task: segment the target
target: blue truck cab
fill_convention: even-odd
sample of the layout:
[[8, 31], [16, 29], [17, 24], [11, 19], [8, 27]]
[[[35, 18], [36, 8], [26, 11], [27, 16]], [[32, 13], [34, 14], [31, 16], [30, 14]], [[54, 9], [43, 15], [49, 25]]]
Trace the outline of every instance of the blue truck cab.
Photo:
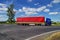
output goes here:
[[51, 26], [51, 19], [50, 18], [46, 18], [45, 26], [46, 25], [47, 26]]

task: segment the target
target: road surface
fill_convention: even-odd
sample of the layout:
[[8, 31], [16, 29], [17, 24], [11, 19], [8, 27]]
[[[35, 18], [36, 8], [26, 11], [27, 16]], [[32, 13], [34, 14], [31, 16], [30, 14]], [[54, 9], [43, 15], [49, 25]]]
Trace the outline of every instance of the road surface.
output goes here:
[[0, 40], [24, 40], [30, 37], [43, 33], [56, 30], [60, 30], [60, 26], [22, 26], [14, 24], [3, 24], [1, 25], [0, 23]]

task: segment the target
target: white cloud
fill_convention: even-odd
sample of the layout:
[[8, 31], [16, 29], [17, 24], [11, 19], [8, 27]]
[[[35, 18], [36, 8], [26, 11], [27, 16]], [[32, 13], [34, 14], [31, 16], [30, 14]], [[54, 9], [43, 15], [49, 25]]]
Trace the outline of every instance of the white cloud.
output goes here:
[[0, 6], [5, 6], [5, 4], [0, 3]]
[[0, 13], [8, 13], [5, 11], [0, 11]]
[[8, 6], [6, 4], [0, 3], [0, 6], [4, 8]]
[[39, 12], [44, 11], [42, 10], [46, 9], [46, 6], [41, 6], [43, 7], [36, 8], [32, 8], [24, 7], [21, 9], [18, 10], [21, 12], [26, 12], [24, 13], [28, 15], [37, 14]]
[[24, 17], [26, 15], [21, 15], [19, 16]]
[[23, 12], [22, 9], [19, 9], [19, 12]]
[[42, 6], [42, 7], [37, 8], [37, 12], [40, 12], [44, 10], [45, 8], [46, 10], [46, 6]]
[[6, 15], [0, 15], [0, 21], [6, 21], [8, 18]]
[[39, 3], [35, 3], [37, 4], [33, 4], [35, 5], [39, 5]]
[[54, 0], [49, 4], [47, 4], [47, 7], [53, 7], [53, 4], [56, 3], [60, 3], [60, 0]]
[[21, 10], [25, 12], [29, 10], [28, 9], [27, 7], [23, 7]]
[[0, 13], [2, 11], [6, 11], [7, 9], [7, 5], [2, 3], [0, 3], [1, 8], [0, 6]]
[[23, 12], [26, 12], [24, 13], [28, 15], [32, 14], [36, 14], [36, 9], [34, 8], [29, 8], [24, 7], [22, 8]]
[[53, 3], [60, 3], [60, 0], [53, 0]]
[[6, 11], [8, 9], [6, 8], [0, 8], [0, 11]]
[[[2, 3], [0, 3], [0, 7], [1, 5], [0, 9], [0, 13], [3, 13], [8, 10], [7, 5]], [[14, 12], [18, 12], [16, 11], [18, 10], [14, 9], [13, 8]]]
[[[49, 4], [47, 4], [47, 7], [53, 7], [53, 4], [58, 3], [60, 3], [60, 0], [54, 0]], [[53, 14], [54, 15], [59, 14], [59, 12], [50, 12], [50, 9], [45, 9], [44, 12], [49, 12], [49, 14]], [[58, 9], [59, 9], [59, 8], [58, 7]], [[56, 10], [57, 10], [57, 9], [56, 8]]]
[[[0, 8], [0, 13], [2, 13], [7, 12], [8, 8]], [[13, 9], [15, 13], [16, 12], [19, 10]]]
[[55, 15], [60, 13], [58, 12], [51, 12], [48, 14], [52, 15], [51, 14]]
[[32, 2], [34, 0], [28, 0], [28, 2]]
[[51, 3], [46, 6], [51, 7], [52, 7], [52, 4]]
[[29, 15], [34, 14], [38, 14], [35, 12], [25, 12], [25, 14]]
[[50, 12], [50, 9], [45, 9], [44, 12]]
[[13, 10], [15, 13], [19, 11], [15, 9], [14, 9]]

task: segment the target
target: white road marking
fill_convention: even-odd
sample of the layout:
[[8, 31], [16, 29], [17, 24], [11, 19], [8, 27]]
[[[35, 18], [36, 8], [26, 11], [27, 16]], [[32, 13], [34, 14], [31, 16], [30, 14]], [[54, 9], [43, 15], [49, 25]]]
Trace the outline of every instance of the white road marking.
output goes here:
[[54, 31], [48, 32], [38, 35], [25, 39], [26, 40], [30, 40], [37, 37], [47, 34], [55, 32], [59, 32], [60, 30], [56, 30]]

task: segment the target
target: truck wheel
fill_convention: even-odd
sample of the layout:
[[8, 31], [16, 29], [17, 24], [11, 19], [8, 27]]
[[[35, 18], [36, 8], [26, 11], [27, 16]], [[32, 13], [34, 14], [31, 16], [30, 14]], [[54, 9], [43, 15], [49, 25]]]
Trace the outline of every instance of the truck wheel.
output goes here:
[[38, 26], [41, 26], [41, 24], [38, 24]]
[[35, 24], [35, 26], [41, 26], [41, 24]]
[[21, 25], [19, 23], [16, 25]]

